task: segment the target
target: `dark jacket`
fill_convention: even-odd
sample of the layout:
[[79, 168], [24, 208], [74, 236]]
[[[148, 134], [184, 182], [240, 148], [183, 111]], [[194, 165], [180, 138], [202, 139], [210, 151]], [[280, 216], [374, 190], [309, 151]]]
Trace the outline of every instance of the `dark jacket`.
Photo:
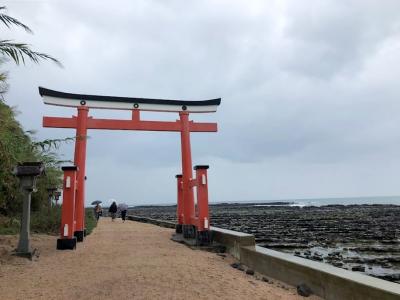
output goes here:
[[112, 213], [116, 213], [117, 211], [117, 206], [115, 202], [113, 203], [112, 204], [109, 209], [109, 212]]

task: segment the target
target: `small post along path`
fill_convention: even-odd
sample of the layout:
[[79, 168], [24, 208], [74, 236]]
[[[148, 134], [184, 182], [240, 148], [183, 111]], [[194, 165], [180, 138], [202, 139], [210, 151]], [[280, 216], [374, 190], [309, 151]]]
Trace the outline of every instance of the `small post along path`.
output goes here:
[[[305, 299], [297, 295], [295, 288], [287, 286], [283, 288], [279, 282], [270, 283], [264, 282], [231, 267], [232, 258], [228, 256], [224, 258], [213, 253], [190, 249], [186, 246], [169, 240], [174, 230], [131, 221], [123, 222], [119, 219], [112, 223], [109, 218], [102, 218], [93, 232], [87, 238], [85, 243], [75, 251], [57, 251], [53, 245], [57, 237], [33, 236], [31, 245], [40, 249], [40, 257], [35, 263], [18, 257], [0, 265], [0, 299], [158, 299]], [[313, 296], [307, 299], [320, 299]]]

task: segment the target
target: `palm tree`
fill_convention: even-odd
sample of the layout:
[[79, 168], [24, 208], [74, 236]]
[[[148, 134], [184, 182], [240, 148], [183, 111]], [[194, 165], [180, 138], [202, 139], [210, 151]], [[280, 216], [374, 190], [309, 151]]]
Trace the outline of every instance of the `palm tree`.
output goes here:
[[[25, 59], [27, 58], [35, 63], [39, 63], [40, 60], [48, 60], [52, 61], [60, 66], [62, 66], [58, 60], [51, 56], [47, 54], [39, 52], [33, 51], [28, 44], [15, 42], [12, 40], [0, 40], [0, 53], [1, 55], [11, 58], [18, 66], [21, 62], [25, 65]], [[6, 27], [10, 28], [13, 26], [21, 27], [28, 33], [33, 33], [33, 31], [26, 25], [22, 23], [16, 19], [7, 15], [1, 12], [6, 10], [6, 6], [0, 6], [0, 22], [4, 23]]]

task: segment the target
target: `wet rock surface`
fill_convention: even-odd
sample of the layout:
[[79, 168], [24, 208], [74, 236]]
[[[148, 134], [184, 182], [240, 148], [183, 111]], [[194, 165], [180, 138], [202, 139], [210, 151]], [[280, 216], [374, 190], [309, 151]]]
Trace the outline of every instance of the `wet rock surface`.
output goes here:
[[[257, 204], [222, 204], [210, 206], [210, 218], [213, 226], [253, 234], [258, 245], [264, 247], [293, 254], [297, 256], [330, 264], [338, 267], [363, 273], [383, 279], [400, 283], [400, 206], [390, 205], [331, 205], [318, 207], [264, 206]], [[132, 210], [132, 214], [170, 221], [175, 221], [176, 206], [149, 206], [147, 207], [137, 207]]]

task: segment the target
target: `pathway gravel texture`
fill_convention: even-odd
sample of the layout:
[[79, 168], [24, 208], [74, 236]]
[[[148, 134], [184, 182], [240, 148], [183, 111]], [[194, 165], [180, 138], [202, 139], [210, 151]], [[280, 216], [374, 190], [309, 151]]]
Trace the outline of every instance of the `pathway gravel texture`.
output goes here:
[[[41, 255], [32, 261], [9, 255], [9, 250], [17, 245], [16, 237], [0, 236], [0, 299], [204, 299], [305, 299], [296, 293], [296, 289], [279, 282], [268, 283], [229, 266], [234, 260], [231, 256], [221, 257], [214, 253], [190, 249], [184, 245], [170, 241], [172, 230], [130, 221], [123, 223], [119, 219], [115, 222], [102, 218], [97, 227], [91, 235], [86, 238], [84, 243], [79, 243], [76, 251], [56, 251], [56, 237], [36, 235], [32, 237], [32, 246], [39, 249]], [[306, 299], [320, 299], [314, 296]]]

